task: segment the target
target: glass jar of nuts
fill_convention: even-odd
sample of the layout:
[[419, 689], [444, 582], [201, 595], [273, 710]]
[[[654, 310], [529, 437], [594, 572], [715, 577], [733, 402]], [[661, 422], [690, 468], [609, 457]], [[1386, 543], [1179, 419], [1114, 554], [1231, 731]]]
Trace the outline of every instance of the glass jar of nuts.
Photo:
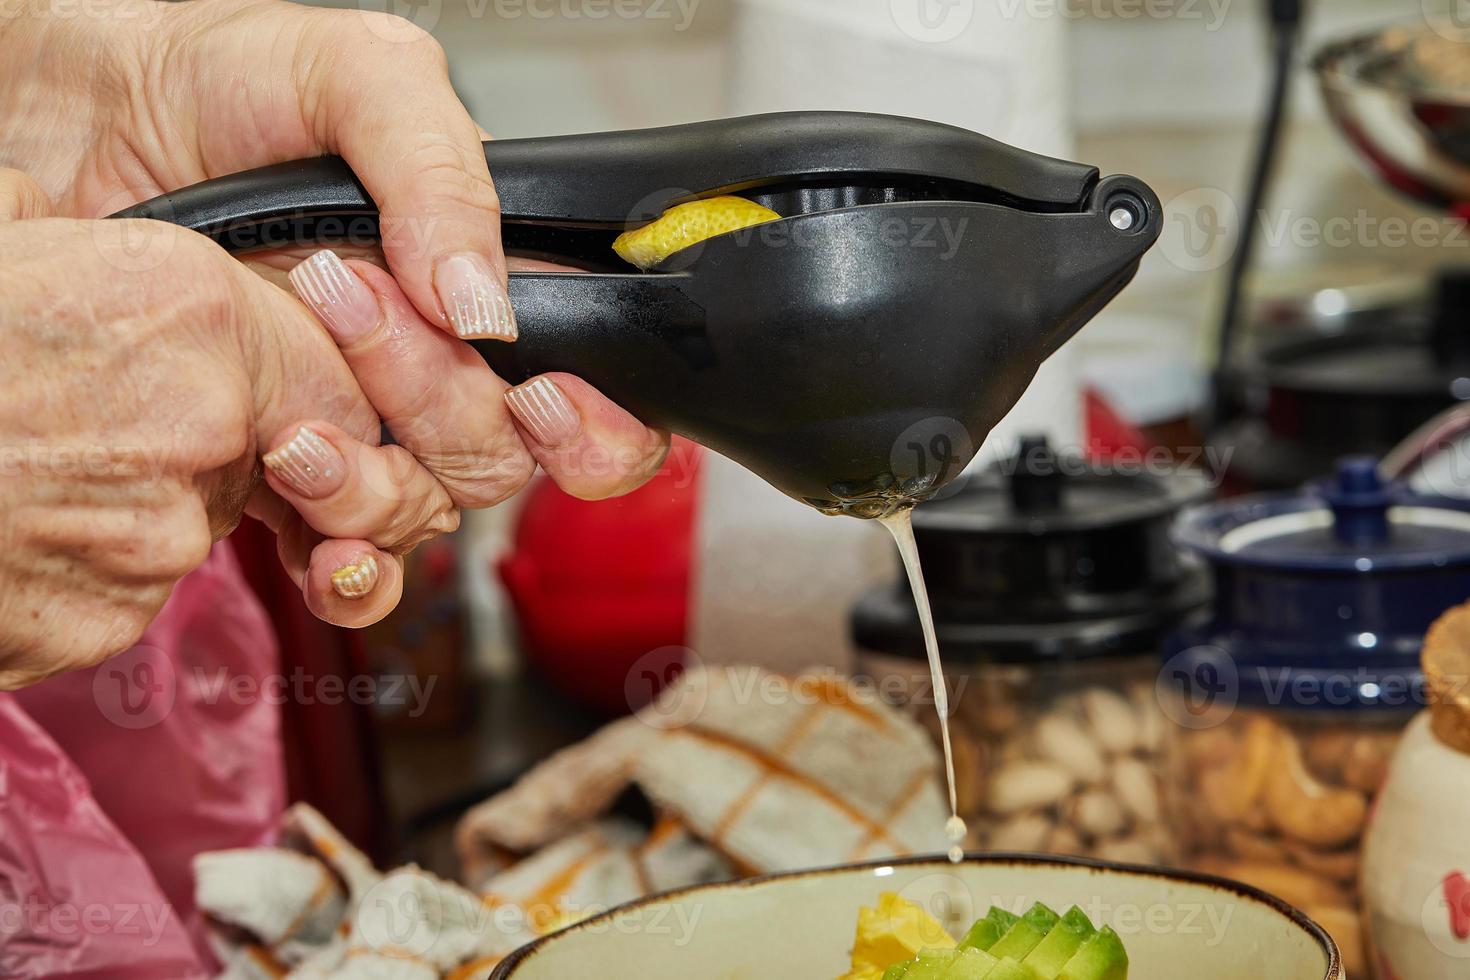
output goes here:
[[[1162, 821], [1159, 777], [1165, 721], [1154, 694], [1162, 636], [1204, 605], [1209, 595], [1205, 569], [1171, 545], [1168, 530], [1180, 507], [1204, 497], [1208, 487], [1197, 474], [1164, 466], [1091, 464], [1054, 453], [1044, 442], [1027, 440], [1018, 456], [994, 465], [955, 493], [915, 508], [913, 526], [930, 594], [949, 693], [960, 812], [971, 828], [967, 848], [1083, 855], [1135, 863], [1165, 862], [1174, 851]], [[921, 722], [937, 728], [920, 627], [906, 586], [901, 577], [861, 598], [851, 618], [862, 669], [884, 693], [906, 702]]]
[[1350, 978], [1369, 977], [1357, 896], [1360, 842], [1401, 732], [1425, 701], [1418, 656], [1425, 630], [1440, 612], [1470, 595], [1470, 517], [1459, 504], [1415, 496], [1380, 479], [1373, 459], [1344, 460], [1335, 475], [1303, 493], [1242, 498], [1193, 510], [1178, 525], [1177, 540], [1210, 563], [1217, 593], [1212, 620], [1183, 629], [1166, 643], [1161, 702], [1172, 719], [1168, 813], [1184, 864], [1259, 886], [1302, 908], [1337, 939]]

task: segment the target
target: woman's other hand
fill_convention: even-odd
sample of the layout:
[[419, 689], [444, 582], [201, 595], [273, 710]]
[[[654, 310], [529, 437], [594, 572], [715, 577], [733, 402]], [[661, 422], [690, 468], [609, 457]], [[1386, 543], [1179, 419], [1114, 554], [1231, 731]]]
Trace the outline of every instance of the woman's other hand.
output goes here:
[[104, 0], [87, 4], [26, 4], [0, 22], [0, 56], [6, 63], [7, 84], [0, 94], [0, 165], [21, 169], [36, 179], [66, 216], [101, 217], [158, 194], [206, 179], [275, 162], [332, 153], [344, 156], [382, 211], [383, 250], [388, 266], [422, 316], [458, 336], [513, 339], [517, 330], [506, 292], [506, 262], [500, 241], [499, 202], [482, 152], [480, 132], [452, 89], [442, 48], [430, 35], [402, 18], [380, 12], [315, 8], [274, 0], [221, 0], [182, 4], [143, 0]]

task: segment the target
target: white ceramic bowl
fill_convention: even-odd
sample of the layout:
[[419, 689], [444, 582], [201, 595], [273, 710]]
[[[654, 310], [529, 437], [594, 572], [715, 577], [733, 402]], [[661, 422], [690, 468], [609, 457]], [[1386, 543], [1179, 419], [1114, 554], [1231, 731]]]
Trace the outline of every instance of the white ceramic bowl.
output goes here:
[[859, 907], [874, 904], [881, 891], [895, 891], [926, 906], [957, 932], [994, 903], [1018, 912], [1039, 900], [1060, 911], [1075, 903], [1096, 922], [1112, 924], [1130, 952], [1130, 980], [1337, 980], [1343, 976], [1337, 947], [1320, 927], [1278, 899], [1244, 885], [1207, 876], [1070, 859], [1013, 855], [986, 855], [952, 865], [942, 859], [921, 858], [788, 874], [693, 888], [631, 903], [546, 937], [517, 951], [495, 969], [493, 980], [830, 980], [846, 971]]

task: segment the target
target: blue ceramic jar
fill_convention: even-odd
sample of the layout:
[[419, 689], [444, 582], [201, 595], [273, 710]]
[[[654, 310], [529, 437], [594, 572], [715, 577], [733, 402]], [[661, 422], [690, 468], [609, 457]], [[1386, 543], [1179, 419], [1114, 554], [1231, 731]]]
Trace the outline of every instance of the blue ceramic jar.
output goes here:
[[1170, 815], [1187, 864], [1248, 881], [1298, 904], [1333, 931], [1350, 964], [1365, 964], [1357, 917], [1358, 845], [1401, 730], [1425, 702], [1419, 655], [1426, 629], [1442, 612], [1470, 597], [1470, 516], [1462, 502], [1419, 496], [1380, 479], [1373, 459], [1342, 460], [1333, 476], [1295, 493], [1240, 498], [1196, 508], [1180, 517], [1174, 540], [1209, 564], [1216, 592], [1211, 616], [1178, 630], [1167, 640], [1159, 684], [1160, 701], [1176, 723], [1171, 753]]

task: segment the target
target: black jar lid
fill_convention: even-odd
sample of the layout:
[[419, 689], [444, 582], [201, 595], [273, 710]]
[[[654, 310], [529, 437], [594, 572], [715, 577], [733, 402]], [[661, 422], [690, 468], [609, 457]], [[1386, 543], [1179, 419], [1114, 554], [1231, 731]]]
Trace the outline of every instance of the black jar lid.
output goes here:
[[[1148, 651], [1156, 647], [1163, 634], [1208, 600], [1208, 579], [1201, 565], [1171, 544], [1168, 531], [1178, 510], [1209, 495], [1204, 476], [1159, 460], [1095, 465], [1074, 456], [1056, 454], [1043, 439], [1026, 439], [1015, 457], [999, 462], [965, 483], [957, 493], [916, 507], [912, 520], [943, 656], [952, 661], [1028, 662], [1038, 659], [1071, 659]], [[899, 573], [893, 584], [872, 590], [859, 601], [852, 614], [853, 638], [862, 648], [916, 658], [926, 656], [918, 619], [906, 579]]]
[[1337, 457], [1354, 454], [1384, 455], [1418, 426], [1447, 407], [1470, 398], [1470, 271], [1459, 267], [1441, 270], [1428, 297], [1352, 307], [1344, 296], [1342, 312], [1329, 316], [1314, 307], [1332, 308], [1331, 293], [1317, 293], [1292, 317], [1281, 304], [1256, 331], [1259, 338], [1224, 369], [1223, 423], [1210, 442], [1228, 453], [1231, 478], [1256, 489], [1291, 489], [1330, 471]]
[[1229, 369], [1239, 380], [1307, 394], [1350, 395], [1359, 398], [1438, 398], [1452, 403], [1470, 396], [1470, 268], [1446, 267], [1436, 275], [1429, 304], [1411, 302], [1362, 313], [1333, 327], [1316, 324], [1276, 330], [1274, 339], [1263, 341]]

